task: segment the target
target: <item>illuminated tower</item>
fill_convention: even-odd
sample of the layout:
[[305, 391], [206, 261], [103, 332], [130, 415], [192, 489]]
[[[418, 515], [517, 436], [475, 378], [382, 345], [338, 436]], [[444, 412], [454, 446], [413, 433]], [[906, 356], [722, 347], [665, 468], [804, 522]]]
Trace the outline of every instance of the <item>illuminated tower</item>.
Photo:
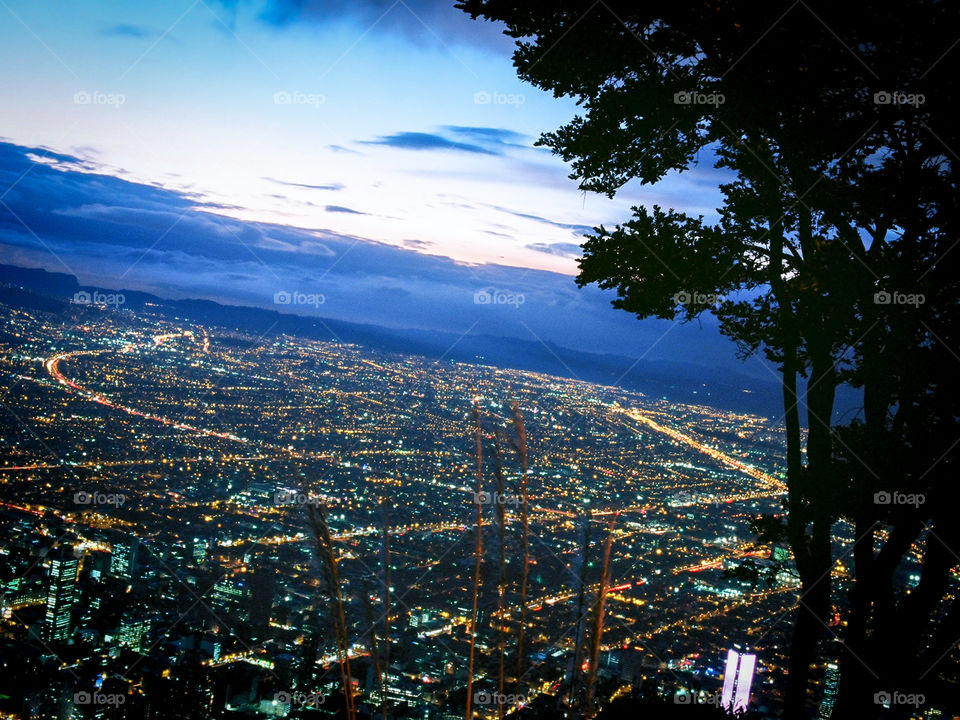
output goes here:
[[243, 576], [234, 575], [225, 577], [215, 584], [210, 594], [210, 606], [214, 611], [226, 614], [245, 623], [249, 620], [250, 602], [249, 604], [250, 592], [249, 584]]
[[112, 543], [112, 551], [110, 563], [110, 573], [114, 576], [128, 580], [133, 580], [136, 570], [139, 545], [139, 539], [134, 536], [127, 536]]
[[728, 652], [721, 698], [721, 704], [724, 709], [730, 708], [735, 714], [746, 710], [750, 699], [750, 693], [756, 661], [756, 654], [741, 653], [731, 648]]
[[46, 605], [45, 626], [44, 631], [48, 641], [64, 641], [70, 637], [72, 630], [72, 611], [76, 601], [79, 560], [67, 549], [58, 551], [51, 557]]
[[195, 565], [200, 565], [205, 561], [207, 556], [208, 546], [206, 538], [198, 537], [193, 539], [192, 546], [193, 559]]
[[837, 695], [838, 684], [840, 675], [838, 665], [830, 661], [826, 666], [824, 677], [824, 692], [822, 701], [819, 710], [819, 718], [822, 720], [828, 720], [831, 716]]

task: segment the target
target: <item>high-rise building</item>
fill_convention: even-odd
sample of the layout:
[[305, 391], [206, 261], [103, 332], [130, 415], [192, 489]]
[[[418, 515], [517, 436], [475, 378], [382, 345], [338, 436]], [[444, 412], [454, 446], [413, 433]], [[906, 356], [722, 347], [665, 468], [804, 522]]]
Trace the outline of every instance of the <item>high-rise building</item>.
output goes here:
[[208, 543], [206, 538], [198, 537], [193, 539], [192, 544], [192, 552], [194, 564], [201, 565], [206, 560], [208, 547]]
[[150, 628], [150, 620], [141, 616], [137, 616], [132, 614], [126, 614], [121, 621], [117, 637], [118, 644], [124, 647], [127, 647], [139, 653], [144, 653], [148, 646], [148, 639]]
[[268, 564], [255, 570], [250, 579], [249, 609], [248, 616], [251, 629], [255, 635], [261, 635], [267, 632], [270, 622], [275, 590], [276, 569]]
[[72, 630], [72, 614], [77, 597], [77, 583], [79, 571], [79, 560], [70, 549], [62, 549], [55, 552], [50, 559], [44, 632], [47, 639], [51, 641], [63, 641], [70, 637]]
[[133, 580], [136, 572], [139, 547], [139, 539], [134, 536], [124, 536], [112, 542], [112, 551], [110, 563], [110, 574], [128, 580]]
[[12, 570], [8, 568], [3, 568], [0, 572], [0, 616], [4, 619], [9, 619], [12, 614], [13, 599], [18, 597], [20, 594], [22, 579], [19, 577], [12, 577]]
[[819, 710], [819, 716], [820, 720], [829, 720], [836, 700], [840, 675], [838, 665], [833, 662], [827, 662], [824, 675], [824, 691]]
[[249, 606], [250, 588], [247, 579], [240, 576], [226, 576], [215, 584], [210, 594], [210, 607], [216, 613], [222, 613], [243, 622], [248, 622], [250, 605]]

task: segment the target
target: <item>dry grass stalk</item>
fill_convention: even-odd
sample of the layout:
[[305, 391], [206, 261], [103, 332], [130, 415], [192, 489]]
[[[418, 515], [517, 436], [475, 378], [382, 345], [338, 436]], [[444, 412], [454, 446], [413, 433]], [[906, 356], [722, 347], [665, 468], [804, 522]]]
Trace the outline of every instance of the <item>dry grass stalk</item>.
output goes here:
[[356, 720], [354, 703], [345, 617], [338, 571], [338, 561], [335, 555], [324, 506], [310, 504], [310, 514], [316, 543], [320, 553], [320, 559], [325, 571], [328, 588], [337, 608], [337, 615], [334, 623], [338, 649], [338, 663], [340, 668], [348, 720]]
[[525, 648], [525, 637], [527, 610], [527, 600], [529, 577], [529, 504], [527, 481], [528, 459], [525, 426], [518, 402], [514, 401], [512, 405], [513, 418], [517, 435], [518, 449], [522, 471], [520, 489], [522, 498], [521, 515], [523, 560], [520, 599], [520, 622], [517, 654], [516, 695], [521, 695], [520, 686], [523, 670]]
[[587, 507], [584, 522], [584, 541], [580, 556], [579, 589], [576, 615], [577, 619], [577, 628], [575, 638], [575, 644], [574, 661], [569, 683], [568, 700], [571, 705], [575, 704], [580, 682], [581, 669], [583, 662], [583, 647], [585, 632], [584, 626], [587, 613], [584, 609], [586, 601], [586, 590], [587, 586], [586, 577], [590, 543], [591, 517], [591, 511]]
[[473, 585], [473, 600], [471, 622], [468, 669], [467, 692], [465, 714], [465, 720], [472, 720], [473, 680], [477, 623], [479, 586], [480, 582], [482, 544], [482, 507], [480, 501], [483, 477], [482, 464], [482, 431], [479, 405], [475, 400], [473, 410], [475, 429], [476, 489], [475, 493], [476, 519], [475, 563]]
[[381, 667], [379, 644], [377, 638], [376, 628], [369, 596], [369, 588], [365, 578], [363, 584], [363, 594], [364, 606], [369, 629], [372, 657], [381, 699], [382, 706], [385, 706], [385, 691], [384, 678]]
[[599, 652], [604, 626], [604, 616], [605, 604], [609, 580], [609, 566], [613, 536], [617, 515], [614, 515], [609, 524], [605, 544], [599, 589], [594, 618], [589, 659], [587, 689], [585, 707], [585, 716], [590, 719], [595, 715], [594, 696]]
[[[505, 527], [506, 523], [504, 499], [504, 475], [499, 442], [495, 434], [494, 443], [495, 468], [497, 483], [497, 496], [496, 509], [498, 525], [499, 555], [499, 569], [497, 611], [497, 615], [499, 623], [499, 658], [498, 691], [500, 699], [504, 694], [506, 627], [504, 620], [504, 606], [506, 586]], [[498, 702], [498, 719], [503, 717], [504, 707], [502, 702]]]
[[[389, 505], [381, 499], [382, 519], [382, 536], [384, 571], [384, 630], [383, 634], [384, 642], [384, 668], [388, 676], [390, 669], [390, 656], [391, 650], [390, 637], [391, 587], [391, 565], [389, 519]], [[388, 699], [384, 693], [381, 707], [383, 720], [388, 720]]]

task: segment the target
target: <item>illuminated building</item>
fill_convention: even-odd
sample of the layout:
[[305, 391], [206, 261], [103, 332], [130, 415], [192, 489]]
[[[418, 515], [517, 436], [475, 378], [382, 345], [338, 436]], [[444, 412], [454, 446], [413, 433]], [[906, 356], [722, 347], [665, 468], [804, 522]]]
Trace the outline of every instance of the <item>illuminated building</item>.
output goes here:
[[137, 563], [139, 546], [139, 540], [133, 536], [127, 536], [113, 543], [110, 564], [110, 574], [131, 581], [135, 575]]
[[72, 630], [72, 612], [76, 602], [79, 561], [68, 548], [57, 552], [50, 560], [49, 582], [46, 602], [45, 633], [47, 639], [53, 641], [64, 641], [70, 637]]
[[147, 647], [147, 637], [149, 633], [150, 623], [148, 619], [125, 616], [121, 622], [118, 634], [118, 644], [140, 653], [144, 653]]
[[839, 669], [836, 663], [831, 662], [826, 664], [826, 669], [824, 677], [824, 692], [819, 711], [819, 718], [822, 720], [829, 720], [836, 700], [838, 685], [840, 677]]

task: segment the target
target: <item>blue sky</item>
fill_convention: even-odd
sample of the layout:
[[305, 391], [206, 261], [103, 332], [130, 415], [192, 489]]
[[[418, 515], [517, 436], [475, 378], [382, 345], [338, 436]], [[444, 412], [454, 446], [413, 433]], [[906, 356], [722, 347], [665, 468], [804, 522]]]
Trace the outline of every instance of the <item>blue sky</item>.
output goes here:
[[[383, 325], [518, 337], [582, 349], [656, 359], [691, 358], [768, 378], [760, 363], [741, 365], [708, 317], [701, 327], [634, 318], [609, 306], [611, 295], [596, 288], [578, 290], [573, 282], [580, 235], [591, 226], [626, 220], [632, 205], [654, 203], [712, 217], [719, 202], [718, 175], [706, 157], [698, 168], [648, 188], [628, 186], [614, 199], [580, 192], [563, 162], [532, 142], [572, 118], [577, 107], [519, 82], [510, 59], [512, 45], [493, 24], [472, 21], [448, 2], [203, 0], [115, 1], [0, 0], [0, 154], [0, 249], [3, 261], [72, 273], [85, 283], [270, 307], [277, 291], [323, 294], [325, 304], [279, 309]], [[474, 295], [485, 292], [524, 296], [523, 305], [476, 304]]]
[[518, 81], [510, 60], [511, 44], [493, 24], [473, 21], [446, 2], [355, 2], [171, 0], [167, 2], [4, 2], [0, 3], [0, 58], [6, 71], [0, 79], [0, 135], [11, 142], [73, 154], [112, 174], [189, 193], [231, 207], [221, 210], [233, 217], [332, 230], [399, 245], [412, 240], [418, 249], [469, 262], [496, 262], [574, 274], [571, 246], [581, 228], [626, 218], [631, 204], [657, 202], [710, 213], [717, 202], [709, 174], [674, 177], [655, 189], [628, 189], [615, 200], [579, 192], [562, 162], [532, 144], [536, 137], [570, 119], [577, 108]]

